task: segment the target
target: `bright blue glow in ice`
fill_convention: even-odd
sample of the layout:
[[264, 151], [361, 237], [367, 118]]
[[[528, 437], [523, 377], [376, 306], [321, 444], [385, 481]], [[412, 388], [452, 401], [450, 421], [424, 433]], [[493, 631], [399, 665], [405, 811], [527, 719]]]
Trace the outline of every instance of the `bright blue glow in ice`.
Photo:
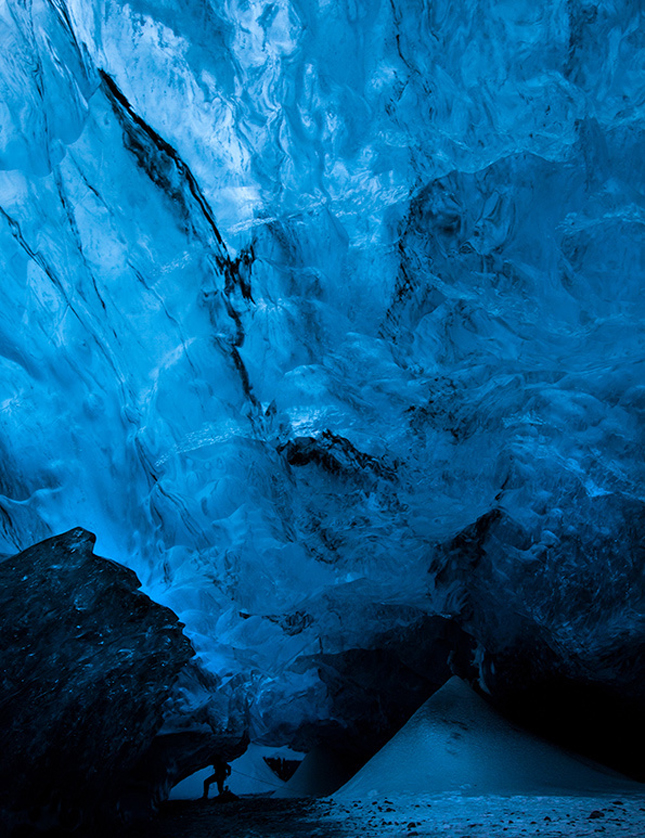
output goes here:
[[[303, 656], [369, 645], [376, 633], [426, 612], [455, 612], [463, 600], [459, 572], [429, 598], [432, 551], [495, 506], [508, 512], [525, 534], [491, 549], [493, 598], [551, 627], [570, 648], [634, 630], [635, 589], [641, 597], [638, 544], [643, 505], [645, 205], [644, 20], [638, 4], [565, 0], [550, 3], [351, 0], [234, 0], [224, 3], [8, 0], [0, 11], [0, 246], [2, 302], [0, 309], [0, 503], [3, 553], [79, 524], [98, 533], [97, 551], [133, 566], [151, 595], [177, 610], [206, 665], [227, 681], [242, 674], [258, 735], [325, 714], [327, 697], [314, 667], [293, 666]], [[584, 593], [602, 613], [590, 628], [577, 604]], [[320, 441], [313, 456], [297, 454], [293, 440], [307, 437]]]

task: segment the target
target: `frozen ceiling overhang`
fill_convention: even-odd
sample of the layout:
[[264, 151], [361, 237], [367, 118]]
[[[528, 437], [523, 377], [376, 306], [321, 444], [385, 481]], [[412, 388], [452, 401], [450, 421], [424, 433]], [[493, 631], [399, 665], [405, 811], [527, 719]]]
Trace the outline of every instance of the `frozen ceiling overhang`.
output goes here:
[[[481, 674], [493, 689], [555, 671], [580, 681], [617, 685], [639, 702], [643, 670], [644, 380], [645, 176], [644, 91], [645, 29], [639, 4], [564, 0], [547, 3], [358, 0], [249, 2], [7, 0], [0, 10], [0, 244], [2, 303], [0, 307], [0, 550], [8, 554], [78, 525], [98, 533], [98, 550], [134, 568], [149, 594], [178, 613], [204, 667], [245, 697], [255, 740], [284, 740], [323, 721], [360, 716], [360, 705], [338, 703], [349, 661], [378, 672], [374, 650], [408, 649], [436, 616], [451, 616], [480, 643]], [[418, 675], [438, 683], [448, 651]]]

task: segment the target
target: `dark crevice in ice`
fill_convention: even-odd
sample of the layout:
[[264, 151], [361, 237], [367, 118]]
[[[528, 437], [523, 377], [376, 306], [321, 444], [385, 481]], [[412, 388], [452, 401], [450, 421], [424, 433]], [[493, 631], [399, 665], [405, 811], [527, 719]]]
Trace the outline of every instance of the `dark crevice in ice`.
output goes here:
[[395, 480], [397, 475], [396, 464], [388, 464], [386, 460], [361, 451], [348, 440], [326, 428], [318, 438], [308, 437], [297, 437], [279, 446], [278, 451], [284, 454], [290, 466], [300, 467], [312, 464], [319, 466], [331, 474], [347, 477], [365, 471], [377, 477]]
[[99, 69], [103, 89], [123, 130], [126, 147], [136, 158], [140, 167], [147, 175], [169, 198], [184, 230], [207, 245], [212, 255], [215, 269], [224, 279], [221, 297], [228, 316], [234, 322], [234, 331], [224, 339], [217, 337], [214, 341], [231, 359], [246, 396], [254, 406], [258, 406], [248, 371], [239, 351], [244, 343], [245, 335], [241, 314], [232, 302], [238, 290], [244, 303], [253, 303], [251, 276], [254, 257], [253, 248], [243, 249], [235, 259], [231, 257], [218, 228], [212, 211], [190, 168], [174, 148], [138, 115], [110, 75]]

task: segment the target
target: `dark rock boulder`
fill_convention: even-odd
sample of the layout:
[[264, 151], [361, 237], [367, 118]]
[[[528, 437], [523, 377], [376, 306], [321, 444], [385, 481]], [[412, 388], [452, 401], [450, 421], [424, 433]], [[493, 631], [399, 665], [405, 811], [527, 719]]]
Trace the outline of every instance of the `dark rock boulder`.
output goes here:
[[435, 550], [431, 569], [437, 603], [478, 643], [476, 685], [483, 684], [490, 698], [506, 715], [569, 748], [645, 782], [642, 760], [645, 739], [645, 586], [642, 533], [645, 520], [645, 504], [613, 495], [578, 498], [559, 527], [547, 528], [538, 516], [521, 522], [502, 508], [494, 508]]
[[161, 802], [167, 798], [173, 786], [196, 771], [212, 764], [215, 757], [229, 763], [243, 754], [249, 743], [249, 727], [248, 708], [242, 678], [233, 678], [224, 686], [216, 675], [204, 669], [198, 658], [194, 658], [181, 671], [164, 708], [164, 721], [150, 747], [129, 773], [125, 783], [124, 793], [132, 810], [153, 812]]
[[163, 706], [179, 673], [194, 653], [174, 612], [155, 603], [137, 589], [141, 586], [135, 574], [119, 564], [93, 555], [94, 535], [82, 529], [75, 529], [42, 542], [0, 563], [0, 812], [7, 825], [31, 822], [44, 826], [57, 823], [73, 824], [117, 811], [126, 773], [143, 759], [163, 721]]

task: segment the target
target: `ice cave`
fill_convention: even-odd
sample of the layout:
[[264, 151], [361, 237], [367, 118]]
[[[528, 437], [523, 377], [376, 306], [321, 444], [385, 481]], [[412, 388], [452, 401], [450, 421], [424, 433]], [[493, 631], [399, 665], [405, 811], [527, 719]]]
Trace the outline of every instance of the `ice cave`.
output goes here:
[[645, 8], [644, 0], [0, 0], [0, 835], [146, 836], [150, 838], [470, 836], [643, 835], [645, 828]]

